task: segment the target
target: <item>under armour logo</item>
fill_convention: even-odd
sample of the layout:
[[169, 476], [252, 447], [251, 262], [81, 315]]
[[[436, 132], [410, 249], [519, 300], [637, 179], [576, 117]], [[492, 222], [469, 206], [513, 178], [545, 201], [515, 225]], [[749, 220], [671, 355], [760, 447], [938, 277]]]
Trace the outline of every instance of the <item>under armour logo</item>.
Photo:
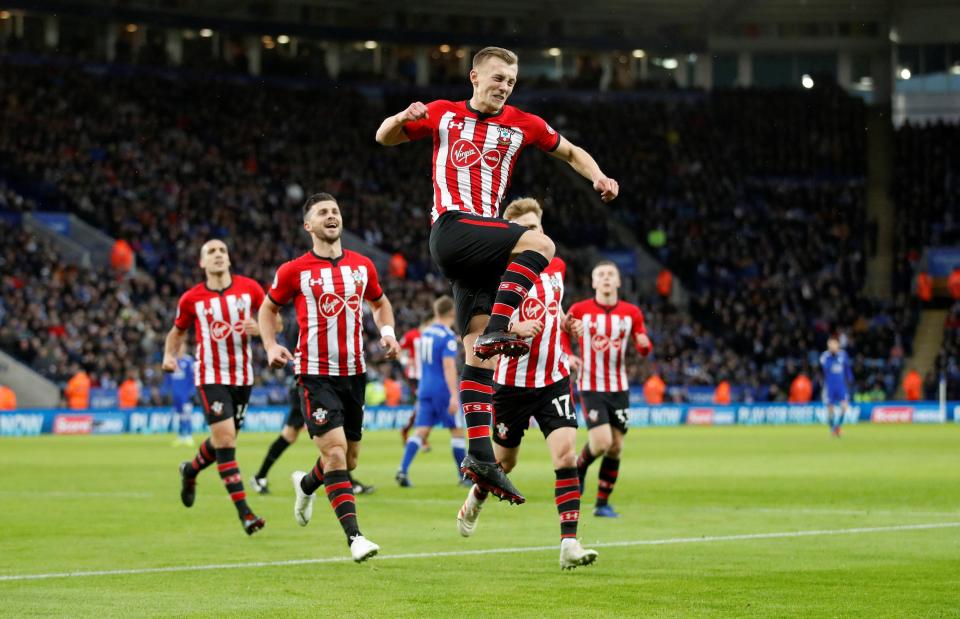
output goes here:
[[451, 120], [448, 124], [448, 130], [451, 129], [455, 128], [461, 131], [464, 127], [464, 122], [462, 121]]
[[321, 285], [324, 283], [322, 278], [319, 278], [315, 279], [308, 279], [307, 281], [308, 285], [313, 286]]

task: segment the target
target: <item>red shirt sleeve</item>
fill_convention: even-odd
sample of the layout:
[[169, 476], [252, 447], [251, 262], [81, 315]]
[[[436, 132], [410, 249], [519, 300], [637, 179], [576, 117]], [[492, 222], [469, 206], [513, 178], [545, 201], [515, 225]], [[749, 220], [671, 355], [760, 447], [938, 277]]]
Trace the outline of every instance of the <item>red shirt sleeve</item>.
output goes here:
[[259, 282], [251, 279], [250, 283], [251, 305], [252, 303], [251, 312], [252, 316], [256, 319], [256, 314], [262, 304], [265, 297], [265, 294], [263, 289]]
[[643, 356], [649, 355], [652, 350], [652, 343], [647, 346], [640, 346], [637, 342], [637, 336], [643, 334], [647, 334], [645, 326], [643, 311], [634, 306], [633, 325], [633, 336], [635, 345], [638, 352]]
[[442, 114], [442, 105], [448, 102], [442, 100], [438, 100], [427, 104], [428, 112], [427, 118], [405, 123], [402, 128], [408, 139], [413, 141], [425, 138], [432, 135], [437, 128], [439, 120]]
[[297, 284], [293, 276], [294, 272], [289, 261], [280, 266], [275, 275], [269, 291], [267, 293], [274, 303], [281, 306], [287, 305], [293, 298], [298, 291]]
[[376, 301], [384, 294], [379, 282], [379, 277], [375, 265], [368, 259], [366, 260], [367, 276], [367, 284], [364, 293], [364, 298], [368, 301]]
[[539, 149], [543, 151], [552, 152], [559, 146], [561, 138], [560, 134], [553, 129], [545, 120], [538, 116], [530, 114], [532, 134], [531, 137], [531, 143]]
[[182, 294], [178, 302], [177, 312], [174, 323], [178, 329], [185, 331], [189, 329], [196, 319], [194, 304], [189, 297], [189, 292]]

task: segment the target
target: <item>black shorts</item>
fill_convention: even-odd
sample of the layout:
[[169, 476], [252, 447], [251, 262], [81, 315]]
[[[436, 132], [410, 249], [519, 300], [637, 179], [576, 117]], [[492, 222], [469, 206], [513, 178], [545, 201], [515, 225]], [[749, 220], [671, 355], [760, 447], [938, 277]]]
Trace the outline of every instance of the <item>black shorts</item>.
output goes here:
[[581, 393], [581, 409], [589, 429], [605, 424], [609, 424], [623, 433], [627, 433], [629, 398], [629, 392], [624, 391], [618, 392], [607, 392], [585, 391]]
[[519, 446], [529, 422], [530, 416], [534, 417], [545, 438], [555, 430], [564, 427], [577, 428], [576, 411], [571, 402], [569, 379], [565, 377], [561, 380], [545, 387], [533, 389], [499, 385], [493, 394], [494, 414], [493, 442], [504, 447], [511, 448]]
[[443, 274], [451, 281], [457, 314], [457, 326], [461, 335], [465, 335], [470, 321], [474, 315], [489, 315], [502, 277], [510, 261], [511, 252], [527, 229], [502, 219], [487, 218], [452, 210], [444, 214], [432, 225], [429, 242], [431, 255]]
[[360, 441], [362, 437], [362, 428], [364, 413], [366, 374], [342, 377], [334, 376], [298, 375], [299, 392], [304, 418], [310, 437], [321, 436], [334, 428], [343, 427], [347, 439], [351, 441]]
[[301, 429], [305, 424], [302, 412], [300, 390], [299, 385], [295, 384], [290, 387], [288, 395], [290, 404], [285, 424], [297, 430]]
[[251, 392], [252, 386], [240, 386], [213, 384], [199, 385], [198, 390], [203, 407], [206, 423], [210, 425], [233, 417], [235, 429], [239, 431], [242, 427]]

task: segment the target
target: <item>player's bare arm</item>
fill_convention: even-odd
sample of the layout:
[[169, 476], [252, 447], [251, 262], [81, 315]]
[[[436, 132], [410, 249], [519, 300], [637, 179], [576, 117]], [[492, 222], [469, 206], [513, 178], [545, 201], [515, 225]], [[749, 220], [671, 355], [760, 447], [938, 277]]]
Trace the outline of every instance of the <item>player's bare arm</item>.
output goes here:
[[454, 417], [460, 408], [459, 399], [459, 384], [455, 358], [451, 357], [447, 357], [443, 359], [443, 369], [445, 381], [448, 389], [451, 395], [448, 407], [448, 413]]
[[288, 349], [277, 342], [277, 334], [280, 323], [279, 314], [280, 307], [272, 301], [271, 297], [266, 297], [261, 305], [258, 315], [259, 334], [267, 354], [269, 367], [277, 369], [283, 367], [295, 359]]
[[584, 331], [583, 328], [583, 324], [582, 320], [573, 317], [561, 311], [560, 322], [561, 328], [564, 332], [577, 338], [582, 337]]
[[611, 201], [617, 197], [619, 192], [619, 185], [615, 180], [606, 176], [602, 171], [597, 163], [587, 151], [580, 147], [574, 145], [565, 138], [561, 137], [560, 143], [551, 155], [566, 162], [582, 176], [591, 181], [593, 188], [601, 194], [601, 200], [605, 202]]
[[181, 348], [186, 338], [186, 331], [182, 330], [175, 326], [173, 326], [168, 333], [165, 339], [164, 354], [161, 369], [166, 372], [174, 372], [176, 369], [178, 352]]
[[383, 121], [376, 134], [376, 141], [381, 144], [387, 146], [394, 146], [409, 141], [402, 129], [404, 124], [421, 119], [428, 118], [428, 111], [427, 106], [423, 103], [418, 101], [413, 103], [403, 111], [387, 118]]
[[386, 295], [382, 295], [380, 298], [374, 301], [368, 301], [373, 311], [374, 321], [380, 330], [381, 336], [380, 343], [385, 352], [385, 358], [389, 360], [398, 359], [400, 352], [400, 346], [395, 336], [394, 325], [395, 322], [391, 304]]
[[650, 352], [652, 344], [647, 334], [643, 333], [639, 333], [635, 335], [635, 344], [637, 348], [641, 355], [646, 356]]
[[510, 326], [510, 332], [515, 334], [523, 338], [530, 338], [535, 336], [542, 332], [544, 325], [541, 321], [532, 319], [518, 322]]

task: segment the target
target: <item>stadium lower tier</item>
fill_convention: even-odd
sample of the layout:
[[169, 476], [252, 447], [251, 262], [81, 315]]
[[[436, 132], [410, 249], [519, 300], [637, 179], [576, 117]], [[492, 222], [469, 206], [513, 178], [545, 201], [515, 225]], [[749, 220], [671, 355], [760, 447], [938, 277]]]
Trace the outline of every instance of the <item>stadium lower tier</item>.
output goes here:
[[[172, 409], [163, 407], [118, 410], [81, 411], [65, 409], [46, 409], [0, 412], [0, 436], [30, 436], [51, 433], [65, 435], [143, 433], [145, 434], [177, 432], [177, 415]], [[823, 404], [745, 404], [725, 406], [679, 404], [655, 406], [633, 406], [628, 409], [630, 427], [670, 426], [687, 425], [693, 426], [812, 424], [826, 423], [827, 411]], [[942, 405], [936, 401], [904, 402], [885, 402], [852, 404], [848, 410], [843, 423], [960, 423], [960, 401], [949, 401]], [[389, 430], [402, 428], [414, 410], [411, 406], [375, 406], [366, 408], [364, 430]], [[244, 432], [279, 432], [288, 413], [286, 406], [250, 407], [244, 421]], [[203, 414], [194, 412], [191, 426], [198, 430], [204, 427]], [[579, 426], [584, 428], [584, 421], [578, 411]]]

